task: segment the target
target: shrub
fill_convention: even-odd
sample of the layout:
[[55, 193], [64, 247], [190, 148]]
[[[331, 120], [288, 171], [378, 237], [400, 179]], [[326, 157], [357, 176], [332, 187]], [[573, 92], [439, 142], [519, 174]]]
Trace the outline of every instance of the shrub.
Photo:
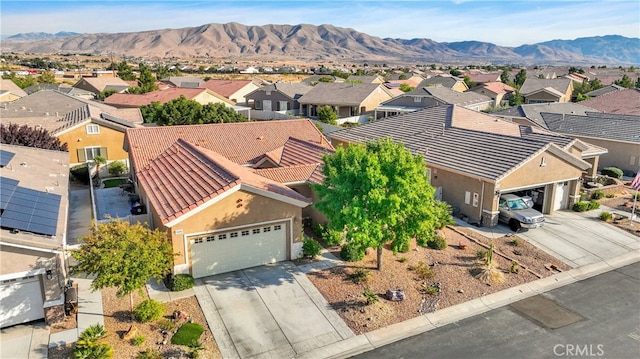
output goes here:
[[594, 190], [591, 195], [591, 199], [596, 200], [602, 199], [605, 195], [605, 194], [603, 191], [599, 190]]
[[160, 329], [168, 332], [174, 330], [176, 326], [176, 323], [173, 321], [169, 319], [161, 319], [157, 324]]
[[139, 304], [134, 310], [134, 315], [137, 320], [144, 323], [156, 320], [161, 318], [165, 311], [165, 305], [155, 300], [151, 299], [147, 299]]
[[343, 239], [343, 235], [342, 232], [333, 230], [328, 230], [323, 233], [322, 238], [327, 244], [333, 246], [341, 244]]
[[70, 170], [71, 175], [76, 179], [86, 185], [88, 185], [90, 181], [90, 179], [88, 167], [86, 163], [82, 164], [72, 167]]
[[600, 215], [599, 218], [604, 221], [611, 221], [613, 217], [612, 213], [611, 213], [607, 211], [603, 211]]
[[601, 170], [601, 174], [604, 175], [615, 178], [620, 179], [621, 179], [623, 175], [623, 171], [620, 169], [616, 167], [607, 167]]
[[432, 278], [435, 274], [432, 268], [428, 266], [425, 262], [420, 261], [417, 266], [411, 266], [410, 265], [409, 270], [414, 271], [420, 280], [427, 280]]
[[359, 284], [361, 283], [365, 283], [369, 281], [371, 275], [369, 270], [365, 268], [359, 267], [354, 270], [354, 271], [350, 276], [351, 279], [353, 283]]
[[510, 272], [516, 274], [519, 272], [519, 265], [517, 261], [512, 261], [511, 263]]
[[145, 337], [142, 335], [136, 335], [135, 337], [131, 339], [132, 344], [136, 346], [138, 346], [142, 345], [145, 341]]
[[362, 294], [365, 298], [365, 301], [367, 305], [371, 305], [377, 302], [378, 301], [378, 297], [376, 293], [371, 290], [370, 288], [366, 288], [362, 293]]
[[111, 175], [115, 176], [119, 176], [124, 173], [125, 173], [127, 169], [126, 165], [122, 162], [118, 161], [113, 161], [115, 162], [111, 162], [108, 166], [108, 171]]
[[600, 208], [600, 203], [594, 200], [592, 200], [588, 202], [587, 209], [590, 210], [596, 209]]
[[511, 245], [515, 246], [519, 246], [521, 243], [519, 238], [515, 237], [510, 241], [510, 242]]
[[306, 238], [302, 240], [304, 241], [302, 246], [303, 250], [303, 255], [306, 257], [314, 258], [319, 255], [322, 249], [322, 246], [315, 240], [311, 238]]
[[402, 263], [403, 263], [407, 262], [407, 258], [405, 257], [401, 257], [397, 260]]
[[608, 198], [614, 198], [615, 196], [615, 194], [609, 193], [610, 194], [606, 194], [605, 197]]
[[435, 237], [428, 241], [427, 242], [427, 246], [430, 248], [440, 250], [444, 249], [448, 246], [447, 245], [446, 239], [442, 236], [436, 235]]
[[423, 285], [420, 289], [423, 293], [431, 295], [436, 295], [440, 292], [440, 288], [435, 285], [431, 285], [429, 286]]
[[102, 359], [105, 358], [111, 358], [113, 355], [113, 348], [108, 344], [101, 341], [107, 333], [104, 327], [100, 324], [96, 324], [85, 329], [78, 338], [73, 351], [73, 359], [98, 358]]
[[579, 212], [583, 212], [588, 210], [589, 204], [588, 202], [580, 201], [581, 202], [576, 202], [572, 207], [573, 211]]
[[194, 285], [194, 278], [189, 274], [176, 274], [171, 277], [170, 286], [170, 291], [181, 291], [192, 288]]
[[326, 230], [325, 226], [319, 223], [314, 223], [311, 228], [314, 234], [319, 237], [323, 237], [326, 231]]
[[410, 247], [411, 245], [410, 241], [405, 241], [396, 246], [394, 246], [394, 252], [406, 253], [410, 251]]
[[640, 200], [640, 193], [637, 193], [633, 195], [632, 197], [633, 198], [631, 199]]
[[140, 352], [137, 356], [136, 358], [139, 359], [162, 359], [164, 358], [161, 353], [157, 350], [155, 349], [147, 348], [144, 352]]
[[199, 341], [195, 341], [188, 345], [189, 349], [189, 357], [195, 359], [199, 357], [199, 351], [204, 349], [204, 348], [203, 344]]
[[171, 339], [171, 343], [177, 345], [182, 345], [187, 346], [198, 341], [204, 330], [201, 324], [195, 323], [185, 323], [176, 332]]
[[485, 259], [487, 255], [487, 251], [485, 250], [480, 249], [476, 251], [476, 258], [480, 260], [484, 260]]
[[361, 249], [357, 246], [351, 243], [346, 243], [342, 248], [340, 254], [341, 258], [346, 261], [351, 262], [355, 262], [360, 261], [364, 258], [365, 254], [364, 250]]

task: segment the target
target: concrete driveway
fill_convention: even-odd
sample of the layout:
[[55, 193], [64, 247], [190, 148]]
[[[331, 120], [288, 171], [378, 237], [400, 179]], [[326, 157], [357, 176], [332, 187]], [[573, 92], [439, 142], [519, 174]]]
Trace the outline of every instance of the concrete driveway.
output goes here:
[[0, 358], [15, 359], [46, 359], [48, 356], [49, 338], [50, 328], [42, 321], [27, 323], [29, 324], [18, 325], [0, 330]]
[[309, 351], [333, 344], [354, 336], [352, 332], [303, 273], [289, 261], [275, 264], [198, 279], [194, 290], [218, 345], [224, 358], [292, 358]]
[[[604, 222], [598, 218], [602, 210], [595, 210], [584, 212], [576, 212], [569, 210], [555, 211], [552, 215], [545, 215], [545, 225], [539, 228], [519, 231], [517, 236], [527, 241], [574, 268], [609, 259], [628, 252], [640, 250], [640, 237], [634, 235]], [[494, 228], [477, 227], [469, 226], [490, 238], [501, 236], [508, 233], [514, 233], [506, 225], [500, 224]], [[457, 220], [457, 224], [468, 226], [468, 224]], [[640, 227], [640, 222], [636, 226]]]

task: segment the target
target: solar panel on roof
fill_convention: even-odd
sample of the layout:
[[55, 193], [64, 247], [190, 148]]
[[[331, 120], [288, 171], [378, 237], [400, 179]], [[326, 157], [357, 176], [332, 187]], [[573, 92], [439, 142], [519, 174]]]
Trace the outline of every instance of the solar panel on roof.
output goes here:
[[58, 195], [17, 186], [18, 181], [5, 178], [2, 178], [1, 186], [2, 200], [2, 213], [0, 217], [0, 226], [6, 228], [22, 230], [38, 234], [50, 235], [52, 236], [56, 234], [61, 196]]
[[4, 167], [9, 164], [9, 163], [11, 160], [15, 155], [14, 153], [8, 151], [2, 150], [0, 150], [0, 167]]

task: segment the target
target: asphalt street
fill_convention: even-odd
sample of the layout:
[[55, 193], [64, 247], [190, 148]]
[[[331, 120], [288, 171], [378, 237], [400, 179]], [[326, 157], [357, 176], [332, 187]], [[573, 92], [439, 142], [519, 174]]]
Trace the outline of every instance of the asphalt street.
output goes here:
[[417, 335], [359, 355], [353, 358], [450, 358], [454, 359], [467, 358], [612, 358], [617, 359], [640, 358], [640, 262], [572, 284], [452, 324]]

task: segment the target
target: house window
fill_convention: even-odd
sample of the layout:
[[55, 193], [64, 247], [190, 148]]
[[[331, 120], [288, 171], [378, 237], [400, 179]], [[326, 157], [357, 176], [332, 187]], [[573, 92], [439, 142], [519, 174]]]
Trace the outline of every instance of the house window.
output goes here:
[[540, 167], [542, 167], [546, 166], [546, 157], [542, 157], [541, 160]]
[[274, 231], [281, 230], [281, 225], [275, 225], [274, 227]]
[[630, 156], [630, 159], [629, 164], [631, 165], [635, 165], [636, 163], [636, 156]]
[[230, 238], [234, 238], [238, 237], [238, 232], [234, 232], [230, 233]]
[[269, 96], [271, 95], [271, 91], [267, 90], [266, 92], [265, 90], [265, 93], [268, 97]]
[[246, 236], [249, 235], [249, 231], [247, 230], [243, 230], [241, 233], [242, 236]]
[[252, 234], [258, 234], [260, 233], [260, 229], [258, 227], [257, 229], [253, 229], [252, 232]]
[[255, 100], [255, 109], [258, 110], [262, 110], [263, 106], [262, 101], [260, 100]]
[[467, 191], [465, 191], [465, 204], [470, 204], [471, 202], [471, 192]]
[[419, 103], [421, 102], [421, 98], [417, 96], [414, 96], [413, 99], [414, 102]]
[[100, 133], [99, 126], [97, 125], [92, 124], [86, 126], [86, 133], [89, 135], [98, 134]]
[[220, 234], [219, 236], [218, 234], [218, 239], [221, 240], [223, 240], [227, 238], [227, 235], [225, 234]]
[[264, 233], [269, 232], [271, 231], [271, 227], [264, 227], [263, 230]]
[[105, 158], [109, 158], [107, 156], [107, 151], [106, 147], [85, 147], [84, 149], [80, 149], [78, 150], [79, 154], [79, 161], [82, 162], [87, 161], [91, 161], [97, 156], [101, 156]]

